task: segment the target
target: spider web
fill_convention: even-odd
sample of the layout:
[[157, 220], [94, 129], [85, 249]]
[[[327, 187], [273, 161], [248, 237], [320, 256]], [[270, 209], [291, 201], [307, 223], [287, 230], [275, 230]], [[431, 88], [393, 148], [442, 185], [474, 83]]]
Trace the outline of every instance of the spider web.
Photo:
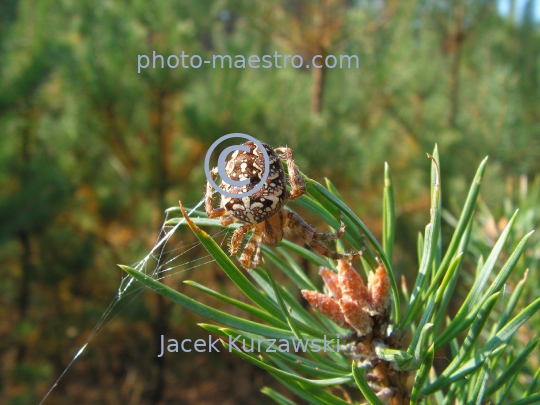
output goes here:
[[[185, 225], [185, 219], [182, 217], [175, 226], [166, 225], [170, 215], [166, 211], [164, 220], [155, 243], [149, 253], [141, 260], [129, 266], [149, 276], [158, 281], [206, 265], [215, 261], [209, 254], [187, 261], [183, 261], [182, 256], [201, 245], [200, 242], [187, 243], [180, 241], [170, 248], [170, 239], [179, 227]], [[39, 405], [43, 404], [58, 385], [74, 363], [83, 353], [95, 336], [124, 310], [145, 290], [145, 286], [132, 287], [134, 279], [130, 275], [125, 275], [121, 279], [116, 295], [109, 304], [81, 347], [39, 403]], [[222, 236], [220, 247], [227, 239], [228, 229], [223, 229], [212, 235], [214, 239]], [[189, 216], [204, 204], [205, 198], [203, 198], [192, 208], [188, 212]]]

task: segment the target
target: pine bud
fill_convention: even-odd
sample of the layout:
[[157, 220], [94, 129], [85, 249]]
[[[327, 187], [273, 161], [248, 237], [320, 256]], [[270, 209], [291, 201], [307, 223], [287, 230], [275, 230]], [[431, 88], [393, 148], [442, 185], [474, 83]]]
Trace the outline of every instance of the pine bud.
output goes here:
[[377, 258], [379, 266], [374, 273], [370, 273], [368, 287], [371, 298], [373, 310], [379, 314], [383, 314], [387, 311], [390, 300], [391, 287], [390, 284], [390, 279], [386, 270], [382, 262]]
[[345, 318], [337, 301], [335, 301], [331, 298], [318, 292], [307, 290], [302, 290], [301, 292], [304, 297], [310, 304], [314, 308], [323, 315], [338, 325], [344, 328], [350, 329], [351, 328], [345, 319]]
[[347, 323], [353, 327], [357, 331], [360, 336], [366, 335], [372, 331], [373, 321], [368, 312], [364, 310], [365, 307], [358, 303], [346, 297], [339, 300], [339, 305]]
[[369, 303], [369, 293], [362, 279], [350, 263], [344, 260], [338, 260], [338, 277], [343, 297], [361, 303]]
[[342, 292], [339, 283], [338, 275], [330, 269], [323, 267], [319, 267], [319, 274], [323, 279], [324, 282], [330, 293], [332, 298], [339, 300], [342, 296]]

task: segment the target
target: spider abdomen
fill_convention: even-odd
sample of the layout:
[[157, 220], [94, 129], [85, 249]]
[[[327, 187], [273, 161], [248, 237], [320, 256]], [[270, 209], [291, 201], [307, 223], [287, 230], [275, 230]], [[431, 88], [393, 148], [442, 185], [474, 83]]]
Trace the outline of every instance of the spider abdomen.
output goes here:
[[[241, 198], [228, 197], [222, 194], [222, 205], [227, 211], [229, 215], [243, 222], [255, 224], [260, 223], [270, 218], [282, 209], [286, 202], [287, 198], [286, 180], [283, 165], [278, 155], [269, 145], [262, 143], [266, 150], [269, 160], [269, 174], [266, 182], [261, 189], [249, 196]], [[226, 173], [233, 180], [241, 181], [249, 178], [250, 182], [245, 186], [232, 186], [222, 181], [221, 187], [226, 191], [233, 194], [239, 194], [248, 192], [257, 186], [262, 179], [265, 165], [262, 153], [253, 142], [249, 141], [243, 144], [250, 148], [249, 152], [239, 150], [235, 151], [226, 165]]]

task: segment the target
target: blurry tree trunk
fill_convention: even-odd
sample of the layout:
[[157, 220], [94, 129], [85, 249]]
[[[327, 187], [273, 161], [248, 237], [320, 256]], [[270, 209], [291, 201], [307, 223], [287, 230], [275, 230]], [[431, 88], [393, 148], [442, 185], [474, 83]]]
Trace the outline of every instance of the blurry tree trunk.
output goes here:
[[457, 123], [456, 123], [459, 107], [459, 68], [461, 57], [461, 46], [458, 40], [456, 40], [456, 50], [452, 57], [452, 61], [450, 77], [450, 107], [449, 124], [451, 128], [456, 128]]
[[516, 0], [510, 0], [510, 3], [509, 16], [512, 21], [515, 21], [517, 16], [516, 13]]
[[[26, 230], [22, 230], [18, 235], [18, 240], [21, 246], [21, 277], [19, 286], [18, 303], [18, 323], [23, 322], [26, 318], [29, 304], [30, 286], [30, 277], [32, 269], [31, 258], [31, 236], [30, 232]], [[30, 127], [28, 123], [22, 133], [21, 158], [23, 162], [21, 172], [21, 190], [26, 187], [30, 180]], [[25, 340], [21, 339], [17, 344], [16, 362], [19, 363], [23, 361], [26, 353], [27, 347]]]
[[[313, 77], [313, 83], [312, 106], [312, 111], [317, 115], [321, 113], [323, 101], [325, 80], [327, 71], [324, 61], [326, 57], [326, 52], [321, 49], [320, 53], [317, 53], [322, 56], [322, 63], [320, 61], [321, 68], [314, 68]], [[319, 62], [321, 59], [318, 59]]]
[[[19, 314], [18, 321], [19, 323], [24, 321], [27, 315], [29, 302], [31, 265], [31, 245], [29, 232], [24, 231], [19, 234], [18, 239], [21, 246], [21, 275], [18, 300]], [[21, 363], [24, 359], [27, 347], [24, 339], [18, 340], [16, 359], [17, 363]]]
[[455, 10], [455, 21], [456, 27], [450, 38], [450, 51], [452, 56], [450, 76], [450, 103], [449, 124], [451, 128], [455, 129], [457, 126], [457, 117], [459, 113], [460, 79], [460, 65], [462, 53], [462, 48], [465, 37], [464, 26], [463, 28], [464, 9], [463, 5], [460, 1]]

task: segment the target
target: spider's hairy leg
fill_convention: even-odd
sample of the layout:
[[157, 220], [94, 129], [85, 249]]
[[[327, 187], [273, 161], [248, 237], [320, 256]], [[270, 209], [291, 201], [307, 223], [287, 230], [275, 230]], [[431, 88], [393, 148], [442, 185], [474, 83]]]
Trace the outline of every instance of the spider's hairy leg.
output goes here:
[[295, 213], [287, 210], [287, 226], [296, 231], [305, 243], [322, 255], [329, 258], [334, 259], [355, 260], [360, 258], [363, 252], [344, 253], [340, 253], [331, 250], [319, 241], [316, 235], [325, 235], [318, 232], [308, 224], [299, 216]]
[[293, 157], [291, 148], [285, 148], [276, 148], [274, 152], [282, 154], [287, 164], [289, 181], [291, 189], [288, 193], [288, 198], [292, 200], [297, 198], [304, 194], [306, 190], [306, 186], [304, 180], [301, 175], [299, 169], [295, 163]]
[[[205, 207], [206, 214], [210, 218], [220, 217], [226, 214], [227, 212], [225, 208], [221, 207], [214, 209], [213, 206], [213, 188], [210, 182], [207, 182], [206, 192]], [[218, 172], [217, 166], [211, 170], [211, 176], [214, 181], [216, 177]]]
[[230, 243], [230, 254], [235, 257], [238, 251], [241, 246], [243, 239], [247, 232], [249, 232], [255, 226], [252, 224], [244, 224], [244, 225], [237, 229], [236, 229], [231, 238]]
[[339, 210], [340, 220], [340, 227], [338, 231], [334, 232], [317, 232], [306, 223], [302, 218], [298, 216], [299, 220], [303, 222], [310, 229], [314, 230], [313, 239], [320, 241], [333, 240], [340, 239], [344, 235], [345, 229], [345, 224], [341, 213]]
[[253, 233], [245, 247], [240, 258], [240, 261], [244, 267], [249, 269], [257, 267], [260, 261], [260, 257], [262, 238], [262, 233], [256, 228]]
[[237, 221], [237, 219], [229, 215], [225, 216], [221, 216], [220, 218], [220, 222], [223, 226], [227, 226]]
[[289, 218], [294, 217], [293, 222], [298, 225], [296, 226], [301, 228], [308, 239], [313, 240], [321, 241], [334, 240], [341, 238], [344, 234], [345, 228], [345, 224], [343, 221], [341, 211], [340, 214], [340, 229], [336, 232], [318, 232], [303, 220], [300, 216], [293, 212], [288, 210], [287, 214]]

